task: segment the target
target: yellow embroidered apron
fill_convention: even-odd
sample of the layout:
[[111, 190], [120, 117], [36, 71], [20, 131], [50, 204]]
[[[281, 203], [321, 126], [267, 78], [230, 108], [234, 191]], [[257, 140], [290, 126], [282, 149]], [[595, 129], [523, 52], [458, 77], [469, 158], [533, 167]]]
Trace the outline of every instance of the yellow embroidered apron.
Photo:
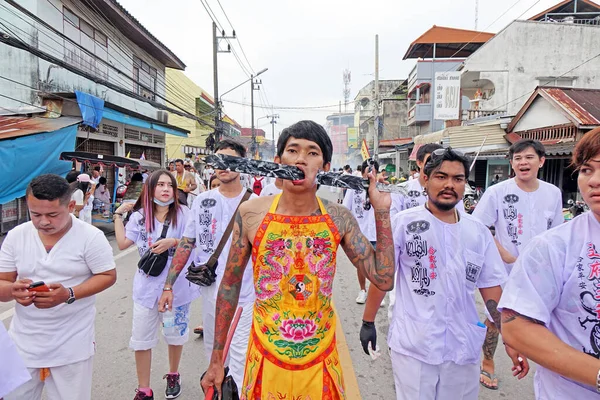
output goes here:
[[346, 398], [335, 336], [336, 318], [332, 303], [332, 286], [335, 274], [337, 250], [341, 237], [319, 198], [319, 205], [322, 215], [316, 216], [287, 216], [275, 214], [281, 194], [278, 194], [258, 229], [253, 245], [252, 258], [256, 296], [243, 385], [239, 392], [242, 400], [266, 399], [271, 400], [337, 400]]

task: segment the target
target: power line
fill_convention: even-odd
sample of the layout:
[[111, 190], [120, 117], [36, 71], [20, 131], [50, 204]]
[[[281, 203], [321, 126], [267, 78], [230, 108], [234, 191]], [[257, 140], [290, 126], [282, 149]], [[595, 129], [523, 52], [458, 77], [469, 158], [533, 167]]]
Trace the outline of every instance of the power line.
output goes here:
[[[119, 78], [124, 87], [129, 87], [128, 83], [124, 81], [124, 77], [129, 79], [134, 85], [138, 85], [150, 93], [160, 97], [160, 95], [150, 88], [136, 80], [125, 72], [117, 68], [107, 61], [100, 58], [89, 50], [77, 43], [72, 39], [50, 26], [45, 22], [41, 20], [36, 16], [23, 9], [23, 13], [52, 31], [60, 37], [68, 41], [73, 45], [80, 49], [91, 57], [117, 72], [118, 76], [113, 76], [113, 78]], [[5, 6], [1, 4], [0, 5], [5, 9], [15, 16], [35, 29], [41, 32], [51, 40], [56, 43], [64, 50], [66, 50], [65, 44], [58, 41], [53, 37], [36, 26]], [[3, 20], [8, 24], [31, 38], [31, 39], [56, 51], [54, 47], [43, 41], [38, 37], [34, 39], [32, 35], [7, 21]], [[156, 84], [162, 84], [165, 91], [185, 102], [186, 100], [176, 91], [167, 87], [165, 78], [165, 83], [160, 82], [157, 78]], [[179, 86], [179, 91], [187, 94], [194, 98], [196, 97]], [[121, 62], [117, 57], [115, 61], [126, 68], [130, 67]], [[18, 35], [9, 30], [17, 39]], [[111, 43], [116, 43], [111, 40]], [[53, 5], [55, 9], [59, 10]]]
[[[335, 108], [339, 107], [339, 104], [332, 104], [334, 105], [312, 106], [278, 106], [262, 107], [265, 108], [270, 108], [280, 110], [312, 110], [330, 108], [335, 107]], [[226, 102], [246, 106], [252, 106], [248, 103], [229, 100], [222, 100]], [[353, 104], [353, 102], [346, 103], [342, 103], [342, 106], [349, 104]], [[332, 111], [330, 110], [323, 110], [326, 111]]]
[[[31, 103], [25, 102], [6, 95], [0, 94], [0, 97], [6, 98], [17, 102], [35, 107], [45, 111], [47, 111], [47, 109], [36, 105]], [[1, 107], [4, 109], [10, 111], [14, 111], [7, 108]]]

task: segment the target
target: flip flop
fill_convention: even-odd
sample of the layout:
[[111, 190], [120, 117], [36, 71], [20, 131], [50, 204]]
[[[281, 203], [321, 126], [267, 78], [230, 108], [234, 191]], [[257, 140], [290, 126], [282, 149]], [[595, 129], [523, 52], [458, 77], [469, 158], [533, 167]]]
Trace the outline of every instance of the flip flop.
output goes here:
[[[480, 375], [483, 375], [490, 379], [491, 382], [498, 379], [497, 378], [495, 374], [491, 374], [488, 372], [481, 369], [480, 371]], [[484, 387], [490, 390], [497, 390], [499, 389], [498, 385], [494, 386], [488, 384], [481, 380], [481, 376], [480, 379], [480, 384]]]
[[200, 335], [202, 337], [204, 332], [202, 327], [197, 327], [193, 330], [194, 334]]

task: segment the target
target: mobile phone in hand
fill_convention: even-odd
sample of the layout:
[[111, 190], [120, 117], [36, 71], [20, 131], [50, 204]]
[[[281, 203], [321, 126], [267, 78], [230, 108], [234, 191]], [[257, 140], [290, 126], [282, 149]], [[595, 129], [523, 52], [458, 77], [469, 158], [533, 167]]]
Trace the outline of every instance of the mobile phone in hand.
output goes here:
[[47, 285], [42, 281], [31, 283], [28, 289], [29, 291], [40, 292], [48, 292], [50, 291]]

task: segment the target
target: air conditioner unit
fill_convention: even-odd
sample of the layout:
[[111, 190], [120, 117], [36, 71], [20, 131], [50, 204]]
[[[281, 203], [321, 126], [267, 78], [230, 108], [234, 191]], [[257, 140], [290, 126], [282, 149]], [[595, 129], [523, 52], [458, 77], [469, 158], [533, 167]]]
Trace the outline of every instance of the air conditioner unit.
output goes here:
[[161, 111], [157, 111], [157, 120], [158, 120], [163, 123], [168, 123], [168, 112], [163, 110], [159, 110]]

